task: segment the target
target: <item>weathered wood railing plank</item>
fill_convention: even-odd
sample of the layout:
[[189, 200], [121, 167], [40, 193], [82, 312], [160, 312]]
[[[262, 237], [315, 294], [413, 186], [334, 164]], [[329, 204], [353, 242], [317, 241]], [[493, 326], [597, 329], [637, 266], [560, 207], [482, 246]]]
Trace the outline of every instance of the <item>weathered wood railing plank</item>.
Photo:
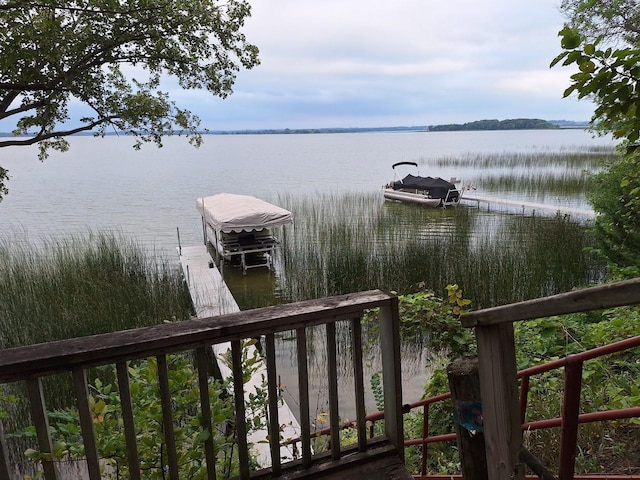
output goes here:
[[120, 392], [120, 400], [127, 453], [127, 458], [129, 466], [129, 476], [130, 480], [141, 480], [141, 474], [139, 458], [138, 454], [137, 441], [131, 396], [127, 362], [118, 362], [116, 366], [119, 394]]
[[640, 278], [627, 280], [559, 294], [555, 295], [501, 306], [466, 313], [461, 316], [461, 324], [466, 327], [472, 327], [511, 322], [530, 319], [609, 308], [640, 303]]
[[[26, 382], [31, 408], [32, 420], [35, 426], [39, 450], [43, 453], [52, 453], [53, 451], [48, 418], [44, 399], [41, 378], [29, 378]], [[46, 480], [56, 480], [59, 478], [54, 461], [43, 459], [42, 463], [44, 474]]]
[[333, 460], [337, 460], [341, 457], [340, 440], [340, 425], [339, 412], [338, 389], [337, 362], [336, 333], [336, 328], [334, 323], [326, 324], [327, 354], [328, 386], [329, 394], [330, 434], [331, 452]]
[[0, 478], [10, 478], [9, 470], [10, 460], [7, 444], [5, 439], [4, 428], [2, 421], [0, 419]]
[[196, 362], [198, 374], [198, 382], [201, 410], [201, 425], [204, 431], [208, 431], [210, 434], [204, 442], [205, 457], [207, 469], [207, 480], [216, 480], [216, 463], [214, 445], [214, 437], [211, 408], [211, 400], [209, 392], [209, 376], [208, 372], [209, 366], [209, 362], [206, 347], [196, 349]]
[[356, 410], [356, 423], [358, 442], [358, 447], [360, 452], [366, 451], [367, 447], [366, 412], [365, 408], [364, 387], [364, 378], [362, 342], [362, 329], [360, 319], [356, 318], [351, 321], [353, 362], [354, 380], [354, 391]]
[[286, 331], [343, 320], [348, 320], [361, 315], [363, 310], [388, 304], [393, 297], [380, 290], [365, 292], [281, 305], [183, 322], [179, 322], [112, 333], [53, 342], [5, 350], [0, 358], [0, 384], [20, 380], [29, 375], [46, 375], [70, 370], [76, 366], [87, 367], [127, 360], [150, 357], [169, 351], [186, 351], [205, 345], [249, 338], [253, 336]]
[[402, 388], [400, 362], [395, 362], [393, 358], [400, 358], [400, 339], [399, 326], [400, 320], [398, 310], [398, 299], [394, 296], [388, 303], [380, 306], [380, 336], [383, 367], [383, 383], [385, 418], [385, 433], [391, 442], [397, 449], [404, 461], [404, 442], [402, 408]]
[[242, 364], [242, 344], [240, 340], [233, 340], [231, 343], [232, 369], [234, 379], [240, 379], [240, 381], [234, 381], [235, 417], [235, 430], [240, 468], [240, 478], [244, 480], [250, 479], [249, 459], [249, 451], [247, 439], [247, 427], [245, 422], [244, 383], [243, 379], [244, 375]]
[[83, 442], [88, 472], [90, 480], [100, 480], [101, 476], [98, 452], [93, 421], [93, 413], [91, 409], [87, 381], [86, 369], [78, 368], [73, 369], [73, 381], [75, 394], [76, 396]]
[[519, 405], [515, 348], [513, 340], [513, 325], [510, 323], [477, 328], [476, 333], [478, 348], [478, 363], [482, 404], [489, 407], [483, 409], [484, 438], [487, 451], [491, 453], [487, 458], [488, 478], [491, 480], [524, 478], [524, 469], [519, 467], [518, 454], [522, 445], [522, 434], [519, 421]]
[[307, 342], [306, 329], [304, 327], [296, 329], [297, 360], [300, 414], [300, 420], [302, 443], [302, 465], [308, 468], [311, 464], [310, 415], [309, 386], [307, 355]]
[[169, 375], [166, 354], [156, 356], [157, 366], [158, 382], [159, 386], [161, 403], [163, 434], [167, 456], [167, 461], [169, 469], [169, 480], [179, 480], [177, 449], [175, 441], [173, 415], [171, 405], [171, 394], [169, 380]]
[[[478, 347], [480, 385], [483, 406], [484, 430], [489, 480], [508, 480], [525, 477], [518, 455], [522, 443], [522, 436], [516, 373], [515, 346], [512, 322], [629, 305], [640, 304], [640, 278], [623, 281], [497, 307], [466, 313], [461, 316], [461, 323], [466, 327], [475, 327]], [[560, 473], [560, 480], [573, 480], [580, 396], [580, 365], [571, 363], [568, 359], [565, 370], [566, 380], [561, 437], [562, 443]]]
[[271, 453], [272, 471], [277, 475], [281, 473], [279, 412], [278, 403], [280, 400], [280, 394], [277, 376], [275, 340], [274, 333], [265, 335], [265, 352], [267, 372], [267, 383], [269, 402], [268, 408], [269, 414], [269, 440]]
[[[310, 471], [317, 467], [316, 463], [327, 461], [328, 453], [312, 455], [309, 410], [309, 386], [307, 356], [307, 328], [325, 324], [327, 335], [332, 439], [330, 455], [339, 466], [344, 461], [338, 428], [339, 424], [337, 376], [336, 322], [348, 322], [352, 325], [357, 416], [361, 423], [358, 428], [358, 444], [361, 451], [368, 450], [365, 425], [363, 365], [362, 358], [361, 319], [366, 309], [380, 307], [385, 395], [385, 430], [399, 457], [403, 457], [399, 345], [397, 300], [393, 295], [380, 291], [371, 291], [196, 320], [6, 350], [0, 356], [0, 383], [27, 380], [40, 452], [52, 452], [52, 445], [41, 383], [42, 377], [62, 372], [72, 372], [87, 457], [87, 467], [91, 480], [100, 478], [100, 464], [94, 430], [94, 416], [86, 378], [88, 368], [115, 363], [129, 473], [133, 480], [141, 478], [141, 467], [138, 453], [128, 366], [129, 361], [156, 358], [162, 412], [163, 442], [163, 464], [171, 480], [178, 480], [179, 470], [169, 377], [169, 355], [193, 351], [198, 375], [196, 379], [200, 393], [202, 428], [215, 434], [209, 398], [208, 351], [212, 345], [231, 342], [231, 373], [234, 379], [234, 399], [236, 406], [235, 431], [240, 478], [249, 479], [251, 475], [247, 425], [245, 421], [245, 397], [255, 385], [243, 385], [244, 345], [246, 339], [264, 337], [267, 368], [267, 393], [270, 454], [272, 462], [270, 475], [279, 476], [300, 464]], [[293, 330], [296, 334], [302, 454], [301, 460], [282, 465], [278, 411], [279, 391], [275, 358], [275, 333]], [[209, 480], [216, 478], [214, 442], [211, 437], [205, 443], [203, 455]], [[43, 467], [46, 480], [59, 479], [55, 462], [45, 461]], [[11, 468], [10, 464], [2, 460], [7, 449], [4, 437], [0, 430], [0, 473]]]

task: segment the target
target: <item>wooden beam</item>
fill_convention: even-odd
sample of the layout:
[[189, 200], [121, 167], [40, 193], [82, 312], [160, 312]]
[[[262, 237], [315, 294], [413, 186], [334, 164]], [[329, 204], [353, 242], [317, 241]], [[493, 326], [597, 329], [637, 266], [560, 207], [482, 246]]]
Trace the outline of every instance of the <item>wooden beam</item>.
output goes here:
[[177, 351], [191, 350], [204, 345], [255, 337], [263, 334], [272, 333], [323, 324], [328, 321], [348, 320], [361, 315], [365, 309], [388, 305], [393, 295], [379, 290], [351, 294], [262, 308], [219, 316], [142, 328], [3, 350], [0, 359], [0, 384], [20, 380], [27, 376], [40, 376], [70, 370], [78, 366], [86, 367], [158, 355], [170, 350]]
[[449, 383], [454, 416], [456, 437], [463, 478], [467, 480], [487, 480], [488, 476], [483, 426], [483, 420], [482, 401], [477, 357], [464, 357], [453, 360], [447, 367], [448, 383]]
[[518, 454], [522, 446], [522, 432], [520, 426], [515, 347], [512, 322], [507, 324], [484, 326], [476, 329], [481, 396], [483, 405], [484, 433], [488, 480], [512, 480], [516, 478], [524, 478], [524, 469], [519, 465]]
[[93, 413], [90, 406], [90, 399], [87, 382], [86, 370], [79, 368], [73, 369], [73, 378], [74, 388], [76, 396], [82, 435], [82, 442], [84, 446], [86, 460], [89, 477], [92, 480], [101, 480], [100, 464], [93, 421]]
[[640, 277], [615, 283], [601, 285], [551, 296], [466, 313], [461, 316], [461, 324], [466, 327], [472, 327], [497, 324], [530, 319], [609, 308], [640, 303]]
[[127, 362], [119, 362], [116, 366], [118, 385], [122, 415], [129, 468], [129, 476], [130, 480], [141, 480], [141, 474], [139, 458], [137, 446], [137, 440], [130, 387]]
[[400, 349], [398, 299], [394, 297], [390, 303], [380, 308], [380, 335], [383, 370], [383, 385], [385, 416], [384, 417], [385, 433], [397, 450], [399, 456], [404, 462], [404, 445], [402, 399], [402, 390], [400, 360]]
[[[52, 453], [52, 442], [49, 427], [48, 417], [46, 409], [42, 387], [42, 383], [40, 378], [26, 380], [28, 394], [31, 408], [32, 420], [35, 426], [38, 444], [39, 449], [41, 453]], [[43, 459], [42, 462], [45, 480], [58, 480], [57, 470], [53, 461]]]
[[302, 445], [302, 463], [304, 467], [311, 467], [310, 417], [309, 386], [307, 345], [306, 328], [298, 328], [296, 331], [297, 355], [298, 378], [299, 396], [301, 437]]
[[242, 361], [243, 351], [242, 343], [239, 339], [231, 342], [234, 399], [236, 410], [235, 415], [236, 435], [238, 450], [240, 477], [242, 480], [246, 480], [250, 479], [249, 450], [247, 439], [247, 427], [245, 421], [246, 417], [245, 410], [244, 387], [243, 379], [244, 375]]
[[162, 421], [164, 437], [167, 453], [169, 476], [169, 480], [179, 480], [179, 470], [174, 430], [172, 409], [171, 404], [171, 396], [170, 385], [168, 375], [167, 355], [160, 355], [156, 357], [159, 389], [161, 401]]
[[328, 380], [329, 402], [330, 434], [330, 438], [331, 456], [333, 460], [338, 460], [341, 456], [340, 425], [339, 410], [337, 363], [336, 330], [336, 326], [334, 322], [326, 324], [327, 354], [327, 368]]
[[201, 425], [203, 429], [209, 432], [209, 436], [204, 442], [204, 447], [207, 470], [207, 480], [216, 480], [216, 459], [214, 441], [214, 431], [212, 423], [211, 401], [209, 391], [209, 375], [208, 371], [209, 365], [209, 361], [207, 353], [208, 347], [202, 347], [195, 350], [195, 354], [198, 376], [199, 393], [201, 409]]
[[359, 451], [362, 452], [367, 450], [366, 410], [365, 405], [363, 357], [362, 340], [362, 327], [360, 317], [352, 320], [351, 324], [352, 330], [352, 353], [354, 377], [354, 389], [356, 412], [356, 423]]
[[280, 475], [281, 471], [280, 442], [280, 428], [278, 406], [279, 398], [280, 394], [277, 375], [275, 340], [274, 334], [267, 334], [265, 337], [265, 351], [267, 374], [268, 404], [269, 422], [269, 438], [272, 467], [274, 475]]
[[0, 478], [11, 478], [9, 473], [9, 469], [10, 461], [5, 435], [2, 421], [0, 419]]

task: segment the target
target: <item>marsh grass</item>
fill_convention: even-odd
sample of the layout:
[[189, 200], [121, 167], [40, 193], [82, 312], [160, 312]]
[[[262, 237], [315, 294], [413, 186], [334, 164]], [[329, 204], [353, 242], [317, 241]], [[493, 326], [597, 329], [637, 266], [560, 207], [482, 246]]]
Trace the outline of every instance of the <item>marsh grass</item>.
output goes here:
[[575, 146], [552, 151], [541, 150], [528, 152], [470, 153], [455, 156], [443, 156], [432, 159], [423, 158], [420, 163], [442, 167], [448, 167], [452, 166], [478, 169], [509, 168], [543, 169], [557, 167], [566, 169], [589, 170], [599, 169], [605, 162], [619, 158], [614, 147], [598, 146]]
[[497, 192], [517, 192], [521, 194], [536, 195], [543, 191], [545, 195], [560, 197], [568, 197], [582, 195], [583, 197], [589, 186], [589, 177], [582, 172], [578, 172], [570, 171], [543, 173], [534, 176], [527, 172], [507, 175], [491, 175], [479, 177], [477, 181], [477, 187], [485, 190]]
[[491, 306], [565, 291], [597, 281], [603, 273], [603, 266], [594, 255], [584, 249], [593, 243], [586, 226], [564, 216], [526, 216], [519, 214], [487, 213], [463, 206], [449, 209], [433, 209], [382, 201], [380, 193], [323, 194], [300, 197], [281, 196], [278, 201], [293, 213], [295, 224], [282, 239], [284, 267], [280, 289], [287, 302], [377, 288], [409, 293], [426, 287], [441, 293], [447, 284], [460, 284], [466, 297], [472, 299], [475, 308]]
[[[0, 239], [0, 349], [128, 329], [171, 321], [184, 320], [190, 318], [191, 302], [183, 281], [175, 265], [146, 251], [134, 241], [113, 233], [90, 233], [84, 236], [72, 236], [62, 240], [45, 239], [38, 245], [23, 238], [7, 237]], [[14, 401], [0, 403], [9, 413], [3, 421], [6, 432], [21, 431], [31, 423], [24, 385], [17, 383], [2, 386], [0, 393], [15, 395]], [[60, 374], [42, 379], [48, 410], [63, 409], [74, 405], [72, 381], [70, 374]], [[12, 456], [18, 464], [24, 463], [23, 450], [34, 446], [25, 439], [17, 439], [8, 444]], [[92, 378], [99, 374], [92, 370], [90, 374]]]
[[599, 172], [603, 166], [619, 157], [614, 147], [598, 146], [583, 147], [575, 146], [551, 151], [542, 149], [529, 152], [469, 153], [457, 156], [444, 156], [430, 159], [425, 157], [420, 162], [427, 168], [455, 168], [464, 172], [464, 184], [472, 186], [484, 193], [525, 195], [538, 198], [554, 198], [554, 201], [571, 201], [586, 205], [586, 194], [589, 189], [590, 174]]
[[179, 273], [173, 264], [146, 251], [133, 240], [111, 233], [91, 233], [86, 236], [72, 236], [63, 240], [45, 240], [40, 247], [10, 238], [0, 239], [0, 349], [30, 344], [122, 330], [189, 318], [190, 300]]

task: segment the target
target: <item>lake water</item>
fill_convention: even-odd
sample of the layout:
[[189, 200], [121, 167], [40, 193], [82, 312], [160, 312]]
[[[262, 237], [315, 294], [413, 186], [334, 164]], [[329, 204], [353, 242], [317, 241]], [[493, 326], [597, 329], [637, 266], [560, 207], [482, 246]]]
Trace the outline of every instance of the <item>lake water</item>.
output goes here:
[[450, 167], [429, 168], [429, 162], [435, 158], [473, 153], [507, 153], [570, 150], [586, 146], [613, 145], [610, 138], [592, 138], [591, 134], [582, 130], [543, 130], [535, 131], [430, 132], [282, 135], [207, 135], [201, 149], [192, 148], [184, 138], [166, 138], [162, 149], [147, 144], [141, 151], [132, 150], [133, 139], [129, 137], [72, 137], [70, 152], [64, 153], [53, 152], [43, 164], [37, 160], [37, 150], [33, 147], [0, 148], [0, 165], [10, 171], [9, 193], [0, 204], [0, 232], [36, 241], [40, 237], [56, 237], [70, 233], [85, 233], [89, 230], [116, 229], [134, 237], [156, 251], [173, 255], [177, 244], [176, 228], [179, 228], [183, 246], [202, 242], [200, 218], [195, 206], [195, 198], [225, 192], [254, 195], [270, 201], [282, 193], [299, 194], [322, 192], [376, 192], [394, 176], [390, 166], [397, 161], [419, 161], [421, 174], [448, 178], [455, 177], [472, 183], [479, 172]]
[[[348, 192], [380, 192], [382, 186], [393, 178], [392, 164], [401, 161], [417, 161], [422, 175], [458, 178], [471, 183], [487, 172], [449, 166], [433, 167], [435, 159], [474, 153], [519, 153], [547, 151], [571, 151], [590, 146], [611, 146], [611, 138], [594, 138], [583, 130], [551, 130], [547, 131], [433, 132], [284, 135], [225, 135], [207, 136], [201, 149], [193, 149], [182, 138], [166, 138], [162, 150], [150, 145], [134, 152], [132, 138], [111, 136], [106, 138], [72, 137], [70, 151], [64, 154], [55, 152], [44, 163], [38, 162], [36, 148], [0, 148], [0, 165], [10, 170], [9, 193], [0, 204], [0, 234], [18, 241], [37, 243], [38, 239], [64, 237], [70, 233], [86, 234], [90, 230], [118, 230], [162, 254], [175, 257], [178, 227], [183, 246], [202, 243], [201, 220], [195, 206], [196, 198], [223, 192], [254, 195], [267, 200], [274, 200], [281, 194], [299, 195]], [[295, 361], [288, 341], [278, 342], [279, 369], [286, 396], [296, 392]], [[274, 277], [267, 275], [264, 281], [256, 270], [255, 284], [239, 274], [229, 283], [236, 295], [255, 295], [257, 288], [274, 288]], [[420, 398], [424, 382], [424, 372], [418, 373], [405, 361], [404, 388], [406, 402]], [[323, 362], [315, 362], [310, 371], [319, 382], [325, 375]], [[342, 405], [344, 418], [352, 418], [353, 400], [347, 398]], [[322, 395], [321, 383], [312, 381], [312, 398]], [[424, 364], [419, 358], [413, 365]]]

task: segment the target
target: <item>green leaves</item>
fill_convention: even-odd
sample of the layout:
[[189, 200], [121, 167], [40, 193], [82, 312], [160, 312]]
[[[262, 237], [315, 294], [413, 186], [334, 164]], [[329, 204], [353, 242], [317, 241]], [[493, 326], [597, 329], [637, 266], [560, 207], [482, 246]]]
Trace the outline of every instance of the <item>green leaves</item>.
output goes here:
[[574, 49], [578, 47], [582, 41], [580, 34], [575, 30], [567, 26], [565, 26], [558, 34], [561, 38], [561, 48], [568, 50]]
[[[623, 141], [625, 146], [634, 146], [640, 139], [640, 45], [638, 31], [634, 26], [640, 18], [640, 6], [635, 2], [621, 0], [607, 5], [603, 2], [589, 2], [582, 0], [564, 0], [562, 9], [569, 14], [573, 27], [565, 26], [559, 33], [564, 51], [551, 62], [552, 67], [561, 62], [563, 66], [575, 66], [579, 71], [570, 77], [571, 83], [564, 93], [565, 97], [577, 93], [578, 98], [589, 98], [596, 106], [591, 122], [599, 130]], [[626, 152], [619, 165], [610, 165], [607, 170], [595, 176], [590, 196], [594, 210], [600, 214], [596, 220], [595, 231], [599, 250], [617, 272], [622, 275], [637, 274], [640, 260], [640, 211], [638, 197], [640, 191], [639, 164], [638, 156], [634, 149]], [[581, 39], [579, 28], [591, 41], [585, 44]], [[618, 47], [599, 48], [604, 43], [612, 43]]]
[[[209, 395], [211, 403], [212, 424], [210, 428], [202, 425], [197, 373], [188, 355], [172, 355], [168, 357], [169, 380], [172, 397], [171, 405], [181, 478], [206, 478], [205, 456], [203, 450], [204, 442], [213, 439], [215, 451], [219, 453], [218, 478], [227, 478], [238, 473], [237, 457], [233, 453], [235, 446], [235, 408], [229, 382], [213, 381], [209, 382]], [[163, 480], [167, 462], [162, 421], [162, 405], [159, 397], [156, 358], [132, 362], [128, 368], [139, 457], [144, 479]], [[103, 473], [104, 478], [120, 479], [129, 477], [123, 421], [121, 414], [119, 393], [109, 379], [115, 378], [115, 368], [111, 367], [90, 385], [92, 394], [89, 398], [99, 455], [103, 463], [108, 466]], [[36, 463], [41, 460], [66, 461], [82, 458], [84, 454], [78, 411], [70, 409], [49, 412], [49, 421], [53, 445], [52, 452], [44, 453], [34, 449], [25, 450], [25, 456]], [[265, 404], [266, 388], [257, 388], [246, 408], [247, 415], [246, 422], [250, 429], [265, 428]], [[35, 437], [35, 427], [30, 427], [13, 437]], [[245, 353], [243, 367], [250, 368], [246, 362], [255, 357]], [[254, 341], [248, 341], [243, 350], [247, 350]]]
[[[188, 111], [178, 108], [160, 88], [163, 79], [172, 76], [184, 89], [205, 89], [215, 96], [225, 97], [231, 94], [236, 74], [241, 68], [249, 69], [259, 64], [257, 47], [248, 43], [241, 30], [250, 12], [250, 5], [244, 0], [201, 2], [174, 0], [157, 3], [140, 0], [109, 2], [102, 0], [88, 0], [81, 2], [43, 2], [36, 4], [15, 1], [0, 10], [0, 23], [10, 26], [0, 39], [0, 119], [15, 119], [15, 134], [28, 138], [0, 141], [0, 146], [40, 144], [40, 159], [46, 158], [48, 149], [66, 150], [69, 144], [61, 138], [75, 132], [92, 130], [103, 136], [110, 127], [137, 137], [136, 147], [149, 141], [161, 145], [162, 136], [178, 133], [186, 135], [194, 145], [200, 144], [199, 119]], [[72, 119], [68, 109], [70, 102], [82, 102], [91, 113]], [[79, 124], [78, 128], [66, 129], [62, 124]], [[0, 195], [2, 191], [3, 172], [0, 170]]]
[[552, 67], [561, 62], [563, 66], [575, 66], [579, 71], [570, 76], [572, 83], [564, 92], [564, 97], [577, 93], [579, 98], [588, 98], [594, 101], [597, 106], [591, 122], [601, 130], [612, 133], [615, 138], [625, 139], [633, 144], [640, 136], [640, 119], [635, 113], [640, 100], [640, 49], [638, 45], [615, 49], [610, 47], [603, 50], [598, 47], [609, 38], [602, 35], [589, 43], [583, 43], [580, 34], [573, 28], [565, 26], [559, 33], [561, 37], [561, 47], [565, 50], [550, 63]]

